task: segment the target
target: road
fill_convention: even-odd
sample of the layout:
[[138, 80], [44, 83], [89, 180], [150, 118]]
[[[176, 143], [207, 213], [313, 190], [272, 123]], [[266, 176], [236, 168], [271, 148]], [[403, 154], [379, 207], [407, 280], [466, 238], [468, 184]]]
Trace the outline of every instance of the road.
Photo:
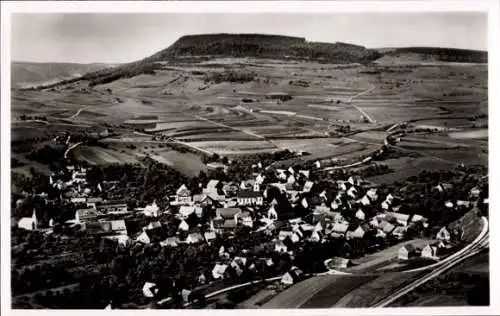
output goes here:
[[77, 143], [76, 143], [72, 145], [69, 147], [68, 148], [65, 152], [64, 154], [64, 158], [67, 159], [67, 156], [70, 151], [78, 146], [84, 142], [79, 142]]
[[[388, 306], [408, 293], [414, 290], [419, 286], [425, 283], [450, 269], [466, 259], [471, 257], [477, 254], [489, 246], [489, 241], [488, 222], [486, 218], [482, 216], [483, 224], [483, 230], [477, 238], [470, 244], [461, 250], [440, 262], [433, 265], [436, 268], [417, 280], [399, 289], [395, 292], [390, 294], [387, 298], [379, 302], [371, 307], [384, 307]], [[408, 272], [413, 272], [418, 269], [407, 271]], [[430, 267], [424, 267], [428, 269]]]
[[76, 117], [80, 114], [82, 110], [89, 108], [91, 106], [88, 106], [81, 108], [73, 115], [67, 118], [69, 119], [70, 119], [70, 120], [75, 118]]
[[373, 118], [368, 115], [364, 110], [357, 106], [353, 104], [352, 103], [353, 99], [370, 92], [374, 90], [375, 89], [375, 85], [372, 85], [372, 87], [353, 96], [346, 100], [346, 103], [350, 105], [360, 112], [370, 123], [375, 124], [376, 122]]
[[266, 138], [262, 136], [246, 130], [234, 127], [221, 123], [208, 119], [198, 115], [194, 115], [195, 118], [206, 121], [218, 126], [227, 128], [244, 133], [251, 136], [265, 140]]

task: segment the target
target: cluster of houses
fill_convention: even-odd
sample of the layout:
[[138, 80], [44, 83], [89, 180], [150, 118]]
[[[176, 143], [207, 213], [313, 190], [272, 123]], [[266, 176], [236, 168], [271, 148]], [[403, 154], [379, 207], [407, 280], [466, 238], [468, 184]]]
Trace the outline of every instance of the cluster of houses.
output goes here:
[[[322, 188], [312, 179], [310, 170], [275, 169], [273, 179], [268, 179], [264, 174], [264, 170], [260, 164], [254, 166], [253, 178], [240, 183], [211, 180], [195, 194], [183, 183], [169, 199], [169, 208], [161, 209], [155, 201], [143, 207], [129, 210], [126, 204], [120, 201], [106, 201], [101, 198], [91, 196], [93, 191], [86, 186], [86, 170], [82, 168], [67, 167], [72, 177], [67, 181], [49, 179], [54, 187], [71, 192], [71, 202], [79, 206], [73, 219], [66, 221], [68, 225], [77, 225], [90, 234], [99, 234], [124, 246], [132, 243], [157, 244], [163, 247], [177, 247], [183, 244], [210, 243], [220, 237], [234, 238], [235, 229], [241, 227], [268, 235], [274, 252], [292, 256], [297, 246], [304, 242], [322, 243], [334, 238], [349, 240], [363, 239], [367, 236], [404, 240], [409, 227], [428, 227], [427, 219], [418, 214], [406, 214], [401, 211], [402, 200], [390, 193], [382, 194], [379, 189], [356, 176], [352, 176], [345, 180], [338, 180], [328, 189]], [[246, 269], [255, 269], [255, 262], [246, 258], [243, 254], [230, 254], [222, 248], [219, 252], [220, 260], [214, 263], [210, 278], [217, 279], [228, 277], [228, 270], [239, 275]], [[445, 226], [437, 235], [437, 242], [426, 246], [420, 252], [420, 256], [433, 259], [439, 258], [440, 252], [448, 247], [450, 235]], [[125, 219], [109, 219], [109, 215], [129, 217], [138, 213], [150, 218], [149, 223], [134, 233], [130, 232]], [[29, 230], [38, 230], [38, 223], [35, 210], [31, 217], [22, 218], [18, 223], [18, 227]], [[411, 246], [405, 246], [398, 251], [398, 259], [407, 260], [419, 252]], [[282, 278], [282, 284], [292, 284], [302, 273], [295, 267]], [[155, 297], [155, 284], [147, 281], [142, 291], [146, 297]], [[289, 210], [301, 209], [303, 216], [283, 218], [284, 203]], [[171, 213], [178, 220], [174, 223], [160, 222], [159, 217], [165, 212]], [[350, 260], [343, 258], [332, 260], [334, 265], [347, 266]], [[190, 226], [190, 217], [203, 218], [207, 221]], [[443, 207], [455, 207], [461, 201], [447, 201]], [[200, 285], [207, 281], [207, 276], [202, 273], [199, 280]], [[262, 258], [267, 266], [275, 264], [268, 258]], [[480, 195], [475, 187], [470, 195]], [[172, 224], [177, 225], [172, 235]], [[437, 189], [447, 190], [441, 184]], [[187, 288], [183, 295], [190, 296]], [[103, 191], [100, 184], [96, 191]], [[112, 187], [113, 183], [105, 183]]]

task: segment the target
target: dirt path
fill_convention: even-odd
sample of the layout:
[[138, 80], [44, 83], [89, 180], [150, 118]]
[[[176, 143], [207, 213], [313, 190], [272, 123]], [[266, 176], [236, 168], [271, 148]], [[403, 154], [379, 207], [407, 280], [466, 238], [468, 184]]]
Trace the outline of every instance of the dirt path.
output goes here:
[[374, 85], [372, 85], [372, 87], [353, 96], [348, 99], [346, 103], [347, 103], [353, 107], [361, 113], [370, 123], [375, 124], [376, 122], [373, 118], [368, 115], [364, 110], [357, 106], [353, 104], [352, 103], [353, 99], [354, 99], [360, 96], [368, 93], [374, 90], [376, 86]]
[[81, 111], [86, 109], [90, 107], [91, 106], [88, 106], [81, 108], [73, 115], [67, 118], [71, 120], [72, 119], [73, 119], [78, 116], [81, 112]]

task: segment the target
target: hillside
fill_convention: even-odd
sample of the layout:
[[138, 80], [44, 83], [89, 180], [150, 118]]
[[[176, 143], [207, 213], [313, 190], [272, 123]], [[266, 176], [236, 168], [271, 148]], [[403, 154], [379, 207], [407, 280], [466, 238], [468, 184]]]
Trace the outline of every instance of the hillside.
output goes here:
[[119, 79], [133, 77], [143, 74], [155, 74], [155, 71], [162, 68], [161, 62], [167, 62], [171, 64], [188, 64], [193, 61], [200, 61], [218, 57], [246, 57], [285, 60], [304, 60], [335, 64], [349, 64], [353, 63], [364, 64], [373, 62], [386, 63], [460, 62], [473, 63], [482, 63], [487, 62], [487, 52], [460, 49], [417, 47], [376, 49], [368, 49], [362, 46], [339, 42], [334, 43], [310, 42], [304, 38], [278, 35], [250, 34], [206, 34], [202, 35], [189, 35], [181, 37], [169, 47], [141, 60], [115, 67], [97, 70], [90, 70], [81, 77], [77, 78], [66, 78], [60, 82], [41, 85], [36, 88], [41, 89], [83, 81], [92, 86], [109, 83]]
[[[375, 50], [370, 50], [362, 46], [343, 43], [333, 43], [307, 42], [304, 38], [275, 35], [249, 34], [209, 34], [207, 35], [191, 35], [182, 37], [169, 47], [141, 60], [116, 67], [87, 73], [80, 79], [89, 81], [90, 86], [108, 83], [123, 78], [132, 77], [142, 74], [153, 74], [155, 70], [161, 67], [158, 62], [170, 61], [168, 62], [189, 61], [184, 57], [247, 57], [281, 59], [304, 59], [336, 64], [359, 63], [365, 63], [373, 61], [383, 56]], [[72, 83], [79, 80], [69, 80], [62, 82], [62, 84]], [[43, 88], [54, 87], [54, 84], [44, 85]]]
[[172, 45], [166, 49], [161, 51], [146, 59], [151, 61], [166, 60], [183, 56], [201, 56], [206, 55], [226, 57], [251, 57], [274, 58], [280, 59], [287, 58], [292, 58], [318, 60], [322, 60], [335, 63], [355, 63], [368, 62], [376, 59], [381, 56], [379, 53], [361, 46], [343, 43], [330, 43], [308, 42], [304, 38], [274, 35], [252, 34], [210, 34], [208, 35], [192, 35], [182, 37]]
[[11, 83], [13, 87], [23, 87], [42, 84], [47, 84], [60, 81], [68, 78], [79, 77], [88, 72], [92, 72], [106, 68], [110, 66], [105, 64], [89, 64], [67, 63], [45, 63], [23, 62], [13, 62], [11, 65]]
[[379, 53], [383, 54], [383, 57], [376, 61], [379, 63], [393, 63], [416, 62], [446, 62], [469, 63], [488, 63], [488, 53], [484, 51], [462, 49], [448, 48], [422, 47], [405, 47], [403, 48], [386, 48], [376, 49]]

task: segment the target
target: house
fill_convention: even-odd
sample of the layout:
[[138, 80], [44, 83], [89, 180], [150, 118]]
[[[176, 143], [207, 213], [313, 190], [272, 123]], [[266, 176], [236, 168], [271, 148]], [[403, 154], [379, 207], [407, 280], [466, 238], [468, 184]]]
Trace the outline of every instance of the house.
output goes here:
[[385, 201], [381, 203], [381, 208], [384, 210], [388, 210], [390, 206], [390, 204], [386, 201]]
[[371, 202], [367, 195], [364, 195], [363, 198], [362, 198], [357, 202], [360, 202], [362, 205], [367, 206], [371, 204]]
[[186, 221], [182, 220], [178, 227], [178, 230], [181, 231], [189, 231], [189, 225]]
[[395, 229], [395, 225], [392, 224], [384, 220], [383, 220], [379, 222], [378, 228], [381, 230], [386, 234], [390, 234]]
[[308, 179], [309, 179], [310, 175], [310, 171], [308, 170], [299, 170], [299, 175], [301, 175]]
[[391, 233], [392, 235], [399, 239], [403, 239], [406, 234], [406, 229], [405, 227], [397, 226]]
[[398, 252], [398, 259], [403, 260], [407, 260], [411, 258], [416, 256], [416, 248], [411, 244], [407, 244], [399, 249]]
[[89, 222], [85, 222], [83, 228], [90, 234], [96, 234], [107, 235], [111, 234], [118, 235], [127, 235], [127, 228], [124, 220], [110, 220], [112, 221]]
[[186, 186], [185, 184], [182, 184], [176, 192], [175, 199], [175, 204], [180, 205], [188, 205], [192, 203], [192, 199], [191, 192]]
[[173, 237], [169, 237], [162, 241], [159, 242], [160, 246], [165, 247], [170, 247], [174, 248], [178, 246], [181, 242], [179, 238], [176, 236], [171, 236]]
[[275, 209], [274, 205], [272, 205], [268, 210], [267, 214], [267, 218], [271, 219], [272, 220], [276, 220], [278, 219], [278, 215]]
[[362, 180], [361, 177], [357, 176], [353, 176], [349, 177], [348, 181], [351, 185], [355, 185], [357, 186], [361, 185]]
[[250, 205], [262, 205], [263, 203], [263, 197], [260, 192], [252, 190], [240, 190], [237, 194], [237, 202], [238, 204], [243, 206]]
[[350, 197], [354, 199], [356, 198], [358, 193], [357, 189], [354, 186], [350, 187], [347, 191], [347, 195]]
[[438, 247], [428, 244], [422, 249], [421, 253], [421, 257], [423, 258], [434, 259], [434, 260], [438, 259]]
[[70, 200], [71, 203], [76, 204], [82, 204], [86, 202], [87, 198], [83, 196], [78, 196], [76, 197], [72, 197]]
[[186, 218], [190, 215], [195, 212], [195, 208], [196, 207], [192, 206], [181, 205], [179, 209], [179, 214], [181, 218]]
[[236, 183], [232, 182], [228, 182], [223, 185], [222, 190], [226, 196], [235, 196], [239, 189], [238, 185]]
[[415, 223], [422, 222], [422, 223], [427, 222], [427, 218], [426, 218], [421, 215], [417, 214], [413, 214], [413, 216], [412, 216], [410, 221], [411, 223]]
[[310, 241], [314, 242], [318, 242], [322, 241], [323, 235], [320, 230], [314, 230], [311, 234], [309, 238]]
[[104, 238], [115, 241], [121, 246], [125, 246], [129, 245], [131, 240], [129, 236], [128, 235], [120, 234], [122, 235], [118, 235], [104, 236]]
[[18, 224], [18, 228], [24, 229], [27, 230], [37, 230], [38, 228], [38, 222], [35, 209], [34, 209], [31, 217], [24, 217], [19, 220]]
[[306, 181], [303, 187], [303, 192], [310, 192], [313, 186], [314, 186], [314, 182], [310, 181]]
[[155, 296], [158, 292], [158, 288], [155, 283], [149, 282], [145, 282], [145, 283], [142, 289], [143, 293], [144, 296], [147, 297], [151, 298]]
[[192, 291], [186, 289], [182, 289], [181, 294], [181, 296], [183, 300], [185, 303], [189, 302], [190, 295]]
[[144, 230], [148, 230], [156, 228], [162, 227], [161, 223], [158, 221], [154, 221], [150, 222], [147, 226], [142, 229]]
[[292, 267], [289, 271], [284, 274], [281, 279], [281, 283], [285, 285], [291, 285], [298, 282], [301, 278], [303, 274], [303, 272], [299, 269], [296, 267]]
[[355, 215], [358, 219], [363, 220], [365, 219], [365, 213], [361, 210], [363, 209], [358, 209], [358, 210], [355, 214]]
[[96, 209], [98, 213], [103, 215], [110, 214], [116, 214], [127, 213], [128, 209], [127, 204], [123, 202], [115, 201], [108, 201], [110, 202], [97, 203], [96, 205]]
[[293, 242], [291, 243], [296, 243], [300, 241], [300, 236], [296, 232], [290, 231], [280, 231], [278, 237], [280, 241], [284, 241], [287, 238], [291, 238], [289, 239]]
[[449, 191], [453, 189], [453, 184], [447, 183], [441, 183], [436, 186], [436, 189], [441, 192]]
[[372, 188], [370, 189], [366, 192], [366, 195], [373, 201], [377, 200], [378, 197], [377, 190], [376, 188]]
[[230, 264], [230, 265], [236, 272], [238, 276], [242, 274], [244, 269], [245, 269], [247, 261], [247, 258], [243, 257], [235, 257]]
[[353, 238], [363, 238], [368, 229], [362, 225], [359, 225], [354, 231], [350, 231], [347, 233], [347, 237], [348, 239]]
[[337, 223], [333, 224], [332, 229], [331, 227], [332, 232], [337, 234], [342, 235], [346, 234], [347, 231], [349, 227], [349, 224], [345, 222], [343, 223]]
[[255, 180], [257, 184], [258, 183], [260, 185], [262, 185], [263, 184], [265, 180], [265, 176], [261, 174], [258, 174], [258, 175]]
[[478, 198], [481, 192], [481, 190], [477, 187], [475, 187], [470, 190], [469, 195], [471, 197]]
[[194, 232], [196, 233], [192, 233], [187, 236], [185, 241], [184, 242], [188, 244], [196, 244], [202, 242], [204, 239], [201, 233]]
[[242, 209], [237, 207], [234, 207], [230, 208], [217, 208], [216, 211], [216, 217], [219, 217], [225, 219], [234, 219], [236, 215], [242, 212], [241, 210]]
[[387, 212], [386, 214], [390, 219], [390, 217], [395, 218], [396, 222], [401, 225], [403, 226], [407, 226], [408, 224], [409, 219], [410, 215], [406, 214], [399, 213], [395, 212]]
[[87, 208], [85, 209], [78, 209], [75, 213], [75, 222], [80, 223], [82, 223], [97, 220], [98, 215], [98, 211], [96, 209], [92, 208]]
[[152, 204], [148, 204], [143, 210], [142, 212], [145, 216], [152, 217], [158, 217], [159, 213], [159, 208], [156, 203], [156, 201], [153, 201]]
[[102, 201], [104, 200], [100, 197], [90, 197], [86, 199], [86, 203], [87, 207], [91, 207], [95, 209], [97, 209], [97, 204], [104, 202]]
[[343, 268], [347, 268], [347, 267], [352, 265], [352, 264], [351, 260], [346, 258], [340, 257], [334, 257], [332, 258], [327, 260], [326, 259], [324, 263], [326, 268], [328, 269], [335, 268], [333, 269]]
[[284, 253], [288, 251], [288, 247], [285, 245], [283, 241], [279, 240], [275, 243], [274, 250], [274, 251], [280, 253]]
[[217, 263], [212, 270], [212, 275], [214, 279], [220, 279], [224, 278], [228, 265], [224, 264], [221, 264]]
[[288, 177], [286, 182], [288, 183], [286, 184], [294, 184], [296, 182], [296, 178], [295, 178], [294, 174], [290, 174]]
[[449, 232], [446, 227], [443, 226], [437, 234], [436, 239], [443, 241], [447, 241], [446, 242], [450, 241], [450, 237], [451, 237]]
[[159, 228], [150, 229], [143, 231], [136, 239], [136, 241], [145, 244], [156, 243], [160, 243], [160, 242], [165, 240], [167, 236], [166, 233], [165, 229], [161, 227], [157, 227]]
[[210, 244], [211, 241], [216, 239], [216, 235], [215, 232], [211, 231], [210, 231], [204, 233], [204, 237], [207, 243]]

